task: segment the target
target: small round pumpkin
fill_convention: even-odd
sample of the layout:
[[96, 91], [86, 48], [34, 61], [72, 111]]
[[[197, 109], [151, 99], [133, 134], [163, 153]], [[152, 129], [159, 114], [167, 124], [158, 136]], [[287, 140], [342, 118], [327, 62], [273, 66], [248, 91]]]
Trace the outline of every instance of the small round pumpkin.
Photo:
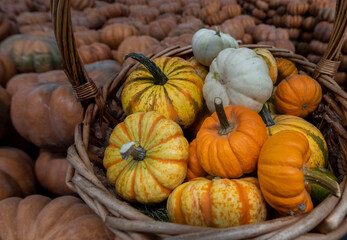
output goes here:
[[219, 179], [209, 180], [205, 178], [196, 178], [177, 187], [171, 194], [167, 203], [167, 209], [168, 215], [171, 221], [177, 223], [198, 226], [223, 228], [249, 224], [259, 223], [266, 220], [267, 214], [266, 205], [256, 179], [254, 178], [228, 179]]
[[306, 75], [292, 75], [280, 82], [275, 93], [275, 104], [276, 108], [279, 113], [284, 114], [302, 117], [305, 117], [316, 109], [322, 98], [322, 90], [320, 85], [317, 81], [310, 77]]
[[138, 32], [135, 27], [130, 25], [124, 24], [113, 24], [103, 27], [100, 31], [99, 29], [100, 37], [100, 41], [106, 44], [111, 48], [116, 50], [121, 43], [126, 37], [134, 35], [138, 35]]
[[[266, 127], [260, 116], [256, 112], [241, 105], [233, 107], [228, 106], [223, 109], [223, 104], [220, 98], [216, 98], [215, 101], [216, 112], [211, 115], [210, 117], [206, 118], [197, 135], [196, 140], [197, 144], [196, 151], [197, 157], [203, 169], [212, 176], [231, 178], [237, 178], [246, 173], [253, 173], [256, 169], [257, 161], [260, 150], [267, 137]], [[190, 149], [193, 151], [196, 149]]]
[[207, 29], [201, 29], [194, 34], [192, 41], [192, 48], [194, 55], [198, 61], [200, 63], [206, 66], [210, 66], [213, 59], [217, 56], [219, 52], [226, 48], [238, 48], [238, 43], [234, 38], [227, 34], [221, 33], [217, 27], [215, 31]]
[[169, 196], [170, 192], [184, 181], [187, 173], [187, 161], [189, 153], [189, 143], [183, 136], [183, 132], [179, 125], [173, 121], [156, 112], [130, 114], [124, 121], [115, 127], [110, 137], [109, 144], [105, 151], [103, 162], [104, 166], [107, 170], [107, 176], [111, 184], [115, 186], [117, 194], [129, 201], [136, 201], [142, 203], [157, 203], [163, 201]]
[[202, 108], [202, 92], [203, 82], [192, 65], [187, 61], [181, 58], [175, 57], [162, 57], [154, 59], [153, 62], [143, 55], [132, 53], [127, 55], [139, 61], [143, 64], [130, 74], [125, 83], [121, 98], [123, 109], [127, 115], [137, 112], [157, 111], [169, 119], [173, 120], [180, 124], [184, 129], [193, 123], [197, 115]]
[[275, 84], [277, 80], [278, 71], [277, 69], [277, 65], [276, 61], [274, 57], [269, 50], [261, 48], [257, 48], [253, 50], [257, 53], [257, 54], [267, 65], [269, 69], [269, 74], [273, 84]]
[[276, 60], [278, 72], [278, 80], [277, 82], [279, 83], [284, 79], [289, 76], [294, 75], [298, 73], [298, 71], [294, 63], [291, 61], [284, 58], [275, 58]]

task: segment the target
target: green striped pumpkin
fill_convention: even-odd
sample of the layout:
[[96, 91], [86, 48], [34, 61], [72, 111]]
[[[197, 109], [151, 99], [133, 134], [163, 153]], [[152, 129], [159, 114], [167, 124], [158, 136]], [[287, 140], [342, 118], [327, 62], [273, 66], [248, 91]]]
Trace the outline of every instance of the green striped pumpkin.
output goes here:
[[24, 35], [18, 34], [19, 35], [14, 35], [8, 38], [0, 44], [0, 53], [5, 55], [13, 61], [17, 70], [18, 71], [23, 73], [30, 72], [35, 72], [39, 73], [61, 68], [62, 66], [62, 61], [60, 53], [56, 43], [55, 39]]
[[328, 159], [328, 152], [327, 145], [323, 136], [319, 129], [313, 125], [302, 118], [294, 116], [288, 115], [270, 115], [270, 114], [266, 107], [262, 108], [261, 115], [267, 127], [268, 135], [271, 136], [280, 131], [285, 130], [294, 130], [304, 134], [309, 142], [309, 144], [311, 151], [311, 156], [309, 160], [309, 168], [317, 167], [324, 168], [326, 163]]
[[181, 58], [175, 57], [161, 57], [157, 58], [152, 61], [143, 55], [135, 53], [131, 53], [126, 56], [126, 58], [130, 57], [142, 63], [139, 67], [130, 74], [125, 83], [121, 98], [123, 109], [127, 115], [137, 112], [143, 112], [156, 111], [162, 114], [167, 118], [173, 120], [185, 128], [193, 123], [197, 115], [202, 110], [203, 97], [202, 93], [203, 81], [199, 76], [193, 66], [187, 61]]

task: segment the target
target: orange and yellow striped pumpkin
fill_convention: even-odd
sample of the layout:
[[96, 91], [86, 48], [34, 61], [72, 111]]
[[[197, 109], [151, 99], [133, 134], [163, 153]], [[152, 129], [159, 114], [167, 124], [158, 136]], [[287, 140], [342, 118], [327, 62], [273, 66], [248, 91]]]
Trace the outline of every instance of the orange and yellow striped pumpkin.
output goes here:
[[278, 72], [277, 84], [287, 77], [298, 73], [298, 71], [294, 63], [291, 61], [287, 59], [283, 58], [275, 58], [276, 60]]
[[184, 138], [182, 129], [178, 124], [171, 120], [167, 119], [161, 114], [152, 111], [144, 113], [135, 113], [130, 115], [121, 123], [117, 125], [110, 136], [109, 145], [105, 151], [103, 162], [104, 166], [107, 170], [107, 177], [112, 185], [115, 185], [116, 191], [121, 197], [128, 201], [144, 203], [157, 203], [166, 199], [174, 188], [175, 188], [183, 182], [187, 173], [187, 161], [189, 153], [189, 142]]
[[266, 205], [259, 187], [255, 178], [231, 179], [217, 179], [209, 180], [205, 178], [196, 178], [181, 185], [174, 190], [168, 198], [167, 207], [167, 211], [170, 221], [177, 223], [198, 226], [217, 227], [221, 228], [230, 227], [261, 222], [265, 220], [267, 215]]
[[169, 119], [173, 120], [185, 128], [192, 124], [202, 108], [203, 98], [202, 92], [203, 82], [192, 65], [187, 61], [181, 58], [175, 57], [163, 57], [157, 58], [152, 61], [141, 54], [133, 53], [127, 55], [139, 61], [143, 64], [130, 74], [125, 83], [121, 98], [123, 109], [127, 115], [137, 112], [141, 112], [156, 111], [162, 114]]

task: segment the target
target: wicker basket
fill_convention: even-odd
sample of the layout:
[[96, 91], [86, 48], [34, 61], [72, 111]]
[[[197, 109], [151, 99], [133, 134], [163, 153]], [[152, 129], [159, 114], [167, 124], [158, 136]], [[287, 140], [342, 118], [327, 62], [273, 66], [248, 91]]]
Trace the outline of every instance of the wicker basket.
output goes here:
[[[339, 63], [335, 61], [339, 55], [347, 24], [347, 0], [337, 0], [336, 17], [333, 36], [322, 61], [316, 66], [303, 57], [287, 50], [274, 48], [270, 46], [250, 45], [242, 45], [249, 48], [266, 48], [276, 57], [283, 57], [295, 62], [298, 68], [317, 79], [324, 90], [324, 98], [315, 114], [316, 120], [320, 120], [320, 128], [323, 132], [328, 144], [330, 155], [329, 167], [339, 174], [342, 180], [340, 184], [342, 195], [339, 199], [331, 195], [308, 214], [273, 219], [262, 223], [222, 229], [189, 226], [157, 221], [143, 214], [119, 198], [105, 176], [105, 171], [102, 166], [102, 158], [109, 135], [114, 126], [125, 118], [119, 99], [124, 81], [137, 65], [128, 65], [122, 69], [118, 76], [100, 89], [90, 80], [78, 55], [72, 31], [69, 0], [51, 0], [52, 16], [55, 29], [55, 34], [64, 62], [65, 71], [75, 91], [77, 99], [83, 103], [85, 107], [84, 121], [75, 127], [75, 144], [68, 149], [68, 160], [70, 164], [66, 177], [67, 184], [73, 190], [102, 218], [105, 223], [116, 235], [118, 239], [249, 239], [338, 239], [347, 233], [347, 174], [347, 95], [333, 79]], [[187, 57], [192, 56], [191, 46], [181, 48], [173, 47], [165, 50], [152, 57], [167, 56], [174, 56]]]

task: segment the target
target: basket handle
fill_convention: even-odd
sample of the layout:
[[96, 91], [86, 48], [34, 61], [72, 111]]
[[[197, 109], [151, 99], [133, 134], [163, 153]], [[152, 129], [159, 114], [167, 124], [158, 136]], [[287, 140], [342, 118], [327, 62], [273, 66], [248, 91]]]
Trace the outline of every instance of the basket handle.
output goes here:
[[343, 44], [343, 40], [345, 39], [347, 27], [347, 0], [336, 0], [335, 18], [332, 35], [329, 41], [328, 47], [323, 56], [317, 65], [315, 70], [313, 76], [316, 80], [320, 74], [325, 74], [330, 76], [333, 78], [337, 71], [341, 62], [341, 49]]

